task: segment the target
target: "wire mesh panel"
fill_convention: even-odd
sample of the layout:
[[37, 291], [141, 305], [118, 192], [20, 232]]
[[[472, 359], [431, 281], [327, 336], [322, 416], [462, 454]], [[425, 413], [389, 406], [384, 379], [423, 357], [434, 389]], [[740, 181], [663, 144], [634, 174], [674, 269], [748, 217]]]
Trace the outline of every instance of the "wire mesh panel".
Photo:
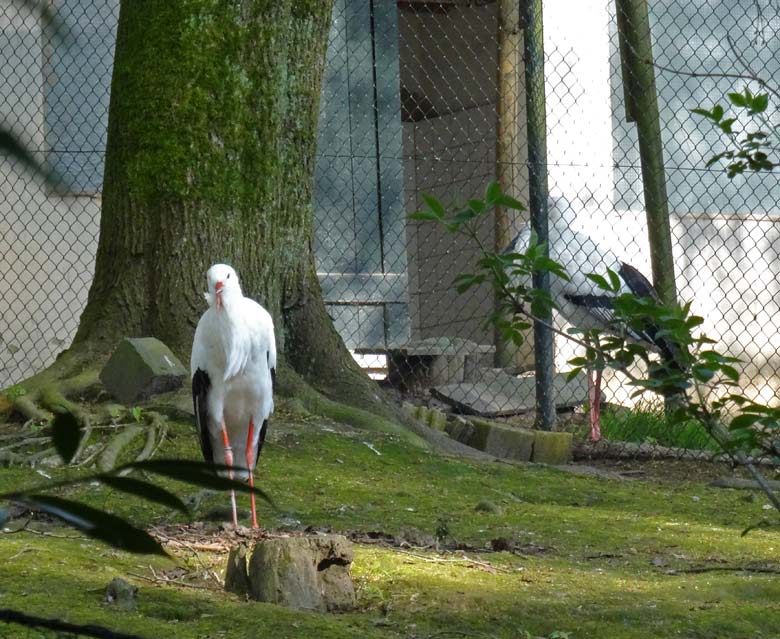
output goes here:
[[3, 3], [0, 9], [0, 51], [3, 100], [0, 115], [3, 126], [12, 130], [34, 153], [68, 181], [70, 193], [64, 196], [50, 194], [43, 185], [30, 179], [17, 163], [4, 159], [0, 162], [0, 281], [4, 303], [0, 317], [0, 386], [5, 387], [40, 370], [68, 345], [76, 329], [92, 277], [98, 231], [100, 190], [115, 28], [119, 2], [115, 0], [65, 0], [57, 4], [78, 37], [77, 43], [67, 48], [50, 33], [39, 14], [28, 9], [24, 3]]
[[[480, 194], [493, 179], [518, 200], [529, 202], [525, 73], [520, 3], [505, 0], [335, 0], [321, 103], [315, 182], [316, 260], [326, 304], [345, 342], [377, 376], [385, 365], [389, 382], [421, 403], [442, 402], [447, 409], [509, 420], [533, 407], [532, 348], [510, 349], [487, 321], [497, 303], [487, 282], [459, 295], [452, 284], [458, 273], [472, 271], [483, 250], [502, 251], [528, 222], [527, 215], [501, 211], [485, 215], [474, 238], [450, 234], [435, 224], [407, 220], [407, 214], [423, 207], [426, 192], [453, 206]], [[779, 333], [776, 174], [768, 171], [729, 179], [718, 164], [706, 166], [707, 158], [723, 148], [723, 136], [690, 109], [712, 105], [730, 91], [761, 87], [734, 74], [777, 77], [778, 5], [770, 0], [743, 2], [666, 0], [648, 3], [663, 170], [661, 180], [668, 202], [679, 297], [705, 318], [704, 330], [732, 354], [745, 359], [743, 385], [751, 395], [768, 401], [777, 395]], [[0, 285], [5, 303], [0, 320], [0, 388], [41, 370], [72, 339], [90, 285], [97, 239], [106, 125], [118, 0], [60, 0], [55, 6], [79, 37], [65, 49], [23, 3], [5, 3], [0, 10], [2, 121], [72, 186], [68, 196], [48, 192], [5, 159], [0, 167]], [[581, 234], [650, 277], [651, 265], [645, 207], [646, 189], [637, 127], [625, 110], [633, 97], [625, 79], [625, 53], [620, 44], [616, 2], [609, 0], [545, 0], [544, 27], [547, 169], [552, 221], [561, 224], [556, 251], [568, 270], [601, 264], [564, 240]], [[604, 435], [688, 446], [667, 429], [659, 403], [638, 405], [620, 373], [605, 377]], [[561, 406], [579, 411], [588, 400], [583, 378], [557, 388]], [[560, 335], [556, 340], [556, 370], [564, 374], [579, 348]], [[563, 331], [567, 325], [560, 315], [555, 324]], [[774, 106], [765, 115], [774, 122]]]

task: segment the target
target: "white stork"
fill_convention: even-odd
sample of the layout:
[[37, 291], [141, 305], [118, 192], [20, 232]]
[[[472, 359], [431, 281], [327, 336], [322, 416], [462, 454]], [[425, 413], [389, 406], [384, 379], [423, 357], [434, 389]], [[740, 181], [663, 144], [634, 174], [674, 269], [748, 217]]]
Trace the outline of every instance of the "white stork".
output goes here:
[[[571, 279], [567, 281], [554, 275], [550, 274], [550, 292], [554, 305], [562, 317], [572, 326], [585, 332], [595, 329], [616, 334], [622, 334], [647, 346], [660, 354], [667, 361], [673, 361], [676, 347], [658, 334], [652, 325], [640, 333], [620, 324], [614, 313], [614, 298], [628, 292], [638, 297], [650, 297], [657, 301], [659, 297], [651, 282], [638, 270], [620, 259], [614, 252], [594, 241], [590, 236], [578, 229], [575, 211], [567, 201], [551, 198], [548, 203], [549, 255], [551, 259], [562, 265]], [[588, 370], [589, 421], [592, 441], [601, 440], [600, 419], [601, 384], [602, 370]], [[621, 281], [620, 290], [616, 293], [605, 291], [588, 278], [588, 274], [606, 275], [608, 269], [617, 273]], [[513, 252], [523, 253], [528, 249], [532, 228], [528, 225], [521, 230], [509, 247]]]
[[[229, 477], [248, 481], [254, 487], [253, 471], [265, 439], [269, 417], [273, 410], [273, 385], [277, 355], [272, 317], [261, 305], [243, 295], [235, 269], [225, 264], [215, 264], [207, 272], [208, 292], [204, 295], [210, 307], [200, 319], [195, 332], [191, 360], [192, 390], [196, 422], [199, 429], [201, 448], [206, 461], [234, 467], [233, 442], [239, 442], [246, 448], [235, 470], [227, 473]], [[258, 528], [255, 495], [251, 494], [252, 527]], [[230, 491], [234, 525], [238, 527], [235, 491]]]

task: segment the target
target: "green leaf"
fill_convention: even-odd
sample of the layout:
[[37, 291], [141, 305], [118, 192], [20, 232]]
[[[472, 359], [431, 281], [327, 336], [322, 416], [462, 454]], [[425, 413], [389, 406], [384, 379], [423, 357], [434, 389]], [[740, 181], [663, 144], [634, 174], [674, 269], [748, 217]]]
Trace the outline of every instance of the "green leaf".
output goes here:
[[722, 117], [724, 112], [723, 108], [719, 105], [715, 105], [712, 110], [711, 117], [714, 121], [719, 122]]
[[189, 514], [189, 509], [179, 497], [168, 491], [154, 484], [134, 478], [111, 475], [99, 475], [97, 478], [106, 485], [119, 491], [138, 496], [146, 500], [155, 502], [180, 511], [185, 514]]
[[156, 459], [129, 463], [119, 467], [115, 471], [120, 471], [126, 468], [145, 471], [165, 476], [172, 479], [215, 490], [233, 490], [246, 493], [254, 493], [275, 508], [273, 500], [263, 491], [244, 482], [219, 476], [215, 472], [229, 470], [228, 466], [188, 460], [174, 459]]
[[760, 94], [755, 96], [750, 105], [750, 109], [751, 113], [759, 113], [763, 112], [767, 109], [768, 105], [768, 94]]
[[441, 221], [441, 218], [435, 213], [431, 211], [419, 211], [408, 214], [409, 219], [417, 221]]
[[592, 281], [600, 288], [606, 291], [610, 291], [611, 287], [607, 281], [603, 276], [593, 273], [590, 273], [585, 276]]
[[526, 207], [521, 202], [510, 196], [506, 194], [502, 194], [500, 198], [498, 199], [497, 204], [505, 208], [509, 208], [520, 211], [525, 211]]
[[140, 423], [141, 421], [143, 410], [141, 407], [136, 406], [131, 409], [131, 414], [135, 421]]
[[709, 110], [702, 108], [694, 108], [696, 109], [691, 109], [691, 112], [705, 117], [709, 119], [715, 119], [713, 115]]
[[423, 192], [422, 198], [431, 211], [435, 215], [437, 219], [442, 219], [445, 215], [445, 209], [443, 205], [439, 199], [434, 196], [424, 193]]
[[77, 450], [81, 435], [78, 419], [72, 413], [63, 413], [55, 416], [52, 425], [52, 433], [51, 438], [55, 449], [66, 465], [70, 463]]
[[734, 382], [737, 382], [739, 379], [739, 374], [737, 370], [731, 366], [723, 364], [720, 367], [721, 372]]
[[728, 118], [718, 123], [719, 128], [725, 133], [729, 134], [733, 134], [732, 126], [736, 119], [737, 118]]
[[470, 208], [466, 208], [456, 213], [451, 220], [450, 223], [451, 224], [459, 226], [475, 217], [480, 213]]
[[454, 285], [458, 293], [463, 293], [475, 285], [482, 283], [487, 277], [483, 274], [472, 274], [464, 273], [458, 275], [453, 282]]
[[741, 93], [732, 92], [727, 94], [727, 96], [733, 105], [743, 107], [747, 106], [747, 101], [745, 96]]
[[730, 428], [734, 430], [742, 429], [747, 428], [753, 425], [760, 417], [759, 415], [748, 413], [742, 413], [733, 418], [730, 424]]
[[486, 210], [486, 205], [484, 201], [476, 199], [472, 199], [468, 201], [468, 205], [475, 213], [479, 214]]
[[502, 196], [502, 192], [500, 184], [496, 181], [492, 181], [494, 182], [489, 183], [486, 189], [485, 196], [485, 202], [487, 206], [493, 206], [498, 203]]
[[159, 543], [145, 531], [132, 525], [116, 516], [80, 503], [48, 495], [13, 495], [12, 500], [56, 517], [70, 526], [93, 538], [103, 541], [116, 548], [138, 554], [155, 554], [167, 556], [167, 554]]
[[607, 273], [610, 280], [611, 286], [611, 290], [616, 292], [620, 290], [621, 283], [619, 278], [617, 274], [611, 269], [607, 269]]

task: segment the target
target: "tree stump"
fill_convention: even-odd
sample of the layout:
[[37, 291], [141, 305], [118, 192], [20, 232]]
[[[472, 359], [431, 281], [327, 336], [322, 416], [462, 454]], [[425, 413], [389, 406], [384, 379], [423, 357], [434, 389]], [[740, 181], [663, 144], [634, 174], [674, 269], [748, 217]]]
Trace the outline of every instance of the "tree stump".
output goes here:
[[340, 535], [313, 536], [282, 538], [262, 540], [251, 549], [244, 547], [234, 548], [229, 555], [225, 584], [226, 590], [260, 601], [278, 604], [293, 608], [325, 612], [344, 611], [354, 608], [356, 601], [354, 586], [348, 571], [354, 557], [352, 545], [346, 538]]

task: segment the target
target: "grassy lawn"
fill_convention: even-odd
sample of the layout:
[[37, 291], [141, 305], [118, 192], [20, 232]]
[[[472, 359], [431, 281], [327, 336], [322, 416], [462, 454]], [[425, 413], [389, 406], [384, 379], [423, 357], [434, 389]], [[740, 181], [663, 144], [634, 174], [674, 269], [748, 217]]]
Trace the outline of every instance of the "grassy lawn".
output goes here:
[[[741, 491], [708, 488], [697, 480], [697, 466], [670, 482], [656, 464], [658, 480], [615, 481], [536, 466], [462, 462], [421, 452], [385, 435], [356, 431], [312, 417], [280, 411], [261, 461], [258, 481], [276, 500], [279, 511], [262, 506], [261, 523], [273, 530], [312, 528], [348, 532], [381, 532], [408, 540], [429, 538], [447, 528], [446, 551], [363, 543], [357, 545], [353, 574], [358, 588], [359, 610], [348, 614], [331, 615], [297, 612], [266, 604], [244, 602], [220, 590], [215, 579], [192, 580], [189, 587], [154, 583], [155, 574], [188, 575], [222, 569], [225, 554], [170, 548], [175, 560], [128, 555], [45, 523], [34, 524], [44, 535], [25, 532], [0, 536], [0, 607], [82, 623], [95, 623], [148, 637], [216, 638], [295, 637], [567, 637], [571, 639], [641, 637], [780, 637], [780, 579], [765, 569], [779, 568], [780, 529], [757, 530], [741, 537], [744, 527], [769, 515], [763, 498]], [[142, 504], [95, 485], [65, 493], [147, 525], [168, 526], [184, 520], [159, 507]], [[104, 588], [117, 575], [140, 587], [138, 610], [124, 613], [102, 603]], [[190, 424], [174, 425], [160, 455], [198, 458], [197, 440]], [[43, 480], [33, 469], [0, 469], [0, 491]], [[197, 506], [196, 519], [228, 503], [225, 495], [210, 495]], [[0, 625], [0, 637], [48, 636], [17, 627]], [[490, 541], [500, 537], [510, 541], [515, 552], [490, 552]], [[186, 496], [194, 489], [167, 484]]]

